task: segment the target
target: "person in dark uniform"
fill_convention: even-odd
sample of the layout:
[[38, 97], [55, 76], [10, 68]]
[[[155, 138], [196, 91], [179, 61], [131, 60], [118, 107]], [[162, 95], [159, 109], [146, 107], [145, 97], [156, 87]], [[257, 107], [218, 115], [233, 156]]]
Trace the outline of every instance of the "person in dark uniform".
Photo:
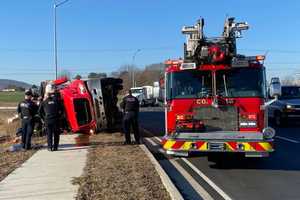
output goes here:
[[41, 103], [39, 110], [39, 115], [43, 118], [45, 123], [47, 136], [48, 150], [51, 151], [57, 151], [59, 143], [60, 132], [59, 125], [59, 119], [62, 112], [62, 109], [61, 104], [58, 99], [56, 95], [54, 90], [52, 90], [49, 94], [47, 98]]
[[139, 102], [137, 98], [133, 96], [132, 95], [131, 90], [128, 90], [129, 94], [125, 97], [124, 96], [123, 100], [120, 105], [124, 112], [123, 125], [123, 127], [125, 135], [125, 140], [124, 144], [131, 144], [130, 129], [132, 127], [134, 134], [136, 144], [140, 144], [140, 138], [138, 122], [139, 104]]
[[31, 139], [33, 132], [33, 116], [35, 115], [37, 111], [37, 107], [32, 100], [32, 95], [31, 91], [26, 91], [25, 94], [25, 99], [21, 102], [18, 104], [17, 111], [21, 118], [22, 124], [22, 147], [27, 150], [31, 149]]

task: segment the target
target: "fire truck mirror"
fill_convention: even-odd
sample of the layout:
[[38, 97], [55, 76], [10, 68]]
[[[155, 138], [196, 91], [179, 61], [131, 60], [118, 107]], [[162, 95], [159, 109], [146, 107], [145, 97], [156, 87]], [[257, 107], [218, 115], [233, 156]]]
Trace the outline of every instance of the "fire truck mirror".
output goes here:
[[[281, 84], [279, 80], [279, 79], [272, 78], [271, 85], [270, 83], [269, 93], [270, 97], [275, 98], [281, 96]], [[276, 80], [278, 81], [275, 81]]]

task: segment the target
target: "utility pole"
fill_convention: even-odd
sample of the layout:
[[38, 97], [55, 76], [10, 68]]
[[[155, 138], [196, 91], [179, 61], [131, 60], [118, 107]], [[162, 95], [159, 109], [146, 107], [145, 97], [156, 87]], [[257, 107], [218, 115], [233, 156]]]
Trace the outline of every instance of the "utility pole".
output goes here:
[[142, 49], [137, 49], [134, 53], [132, 59], [132, 87], [135, 87], [136, 86], [135, 81], [135, 77], [134, 64], [136, 56], [141, 50]]
[[58, 63], [57, 48], [58, 50], [57, 45], [57, 8], [62, 5], [69, 1], [70, 0], [61, 1], [63, 2], [58, 3], [57, 0], [54, 0], [54, 53], [55, 69], [55, 79], [59, 78], [58, 77]]

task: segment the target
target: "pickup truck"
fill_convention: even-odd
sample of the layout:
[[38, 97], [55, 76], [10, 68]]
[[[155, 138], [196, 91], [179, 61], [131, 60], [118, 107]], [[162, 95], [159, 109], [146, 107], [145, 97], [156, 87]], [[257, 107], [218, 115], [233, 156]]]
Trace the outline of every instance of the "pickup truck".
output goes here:
[[300, 119], [300, 86], [282, 86], [281, 89], [281, 96], [279, 96], [278, 100], [271, 104], [268, 108], [269, 116], [274, 122], [276, 126], [283, 126], [287, 125], [288, 122], [293, 119]]

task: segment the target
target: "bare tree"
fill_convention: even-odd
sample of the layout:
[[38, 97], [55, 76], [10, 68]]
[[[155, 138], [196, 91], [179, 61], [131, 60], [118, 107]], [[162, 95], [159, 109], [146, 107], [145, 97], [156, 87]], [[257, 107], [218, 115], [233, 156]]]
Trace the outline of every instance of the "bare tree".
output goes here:
[[282, 79], [281, 82], [282, 85], [295, 85], [296, 83], [296, 81], [294, 77], [290, 75], [291, 76], [287, 76]]

